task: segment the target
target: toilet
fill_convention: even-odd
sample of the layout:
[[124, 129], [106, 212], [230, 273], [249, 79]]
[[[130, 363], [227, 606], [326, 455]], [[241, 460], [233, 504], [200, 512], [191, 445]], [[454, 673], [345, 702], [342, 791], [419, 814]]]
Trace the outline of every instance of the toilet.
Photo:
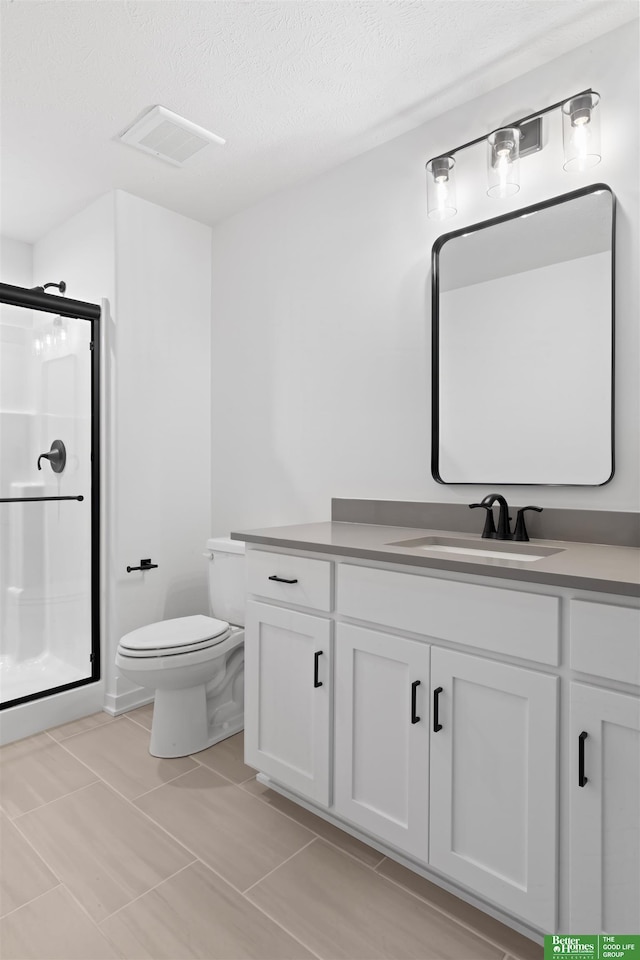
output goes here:
[[149, 751], [154, 756], [162, 758], [182, 757], [199, 752], [243, 729], [244, 723], [244, 638], [245, 570], [244, 543], [224, 538], [207, 540], [207, 554], [209, 561], [209, 592], [210, 608], [214, 616], [194, 615], [149, 624], [124, 635], [119, 642], [115, 663], [121, 674], [135, 684], [155, 691], [154, 709]]

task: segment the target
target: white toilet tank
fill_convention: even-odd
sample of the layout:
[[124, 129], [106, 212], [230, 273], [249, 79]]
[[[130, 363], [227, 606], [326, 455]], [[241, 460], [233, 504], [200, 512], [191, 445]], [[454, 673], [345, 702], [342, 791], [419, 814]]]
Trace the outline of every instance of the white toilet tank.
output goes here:
[[233, 625], [243, 626], [245, 621], [245, 595], [246, 591], [245, 542], [232, 540], [228, 538], [213, 538], [206, 541], [210, 556], [209, 567], [209, 595], [212, 617], [226, 621]]

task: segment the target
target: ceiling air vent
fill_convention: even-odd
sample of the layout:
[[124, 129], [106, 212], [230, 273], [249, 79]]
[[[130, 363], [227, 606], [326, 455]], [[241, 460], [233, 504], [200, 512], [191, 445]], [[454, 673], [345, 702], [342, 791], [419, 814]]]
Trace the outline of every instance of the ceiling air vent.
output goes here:
[[166, 161], [176, 166], [180, 166], [197, 152], [212, 143], [224, 145], [226, 140], [161, 106], [157, 105], [148, 111], [118, 137], [122, 142]]

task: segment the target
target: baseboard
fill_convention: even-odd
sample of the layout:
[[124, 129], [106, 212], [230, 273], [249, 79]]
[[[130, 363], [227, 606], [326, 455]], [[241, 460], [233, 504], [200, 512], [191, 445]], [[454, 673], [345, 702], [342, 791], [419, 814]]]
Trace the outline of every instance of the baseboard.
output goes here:
[[117, 695], [109, 694], [105, 694], [103, 706], [103, 710], [114, 717], [130, 711], [139, 707], [153, 702], [154, 698], [153, 694], [144, 688], [139, 688], [132, 691]]

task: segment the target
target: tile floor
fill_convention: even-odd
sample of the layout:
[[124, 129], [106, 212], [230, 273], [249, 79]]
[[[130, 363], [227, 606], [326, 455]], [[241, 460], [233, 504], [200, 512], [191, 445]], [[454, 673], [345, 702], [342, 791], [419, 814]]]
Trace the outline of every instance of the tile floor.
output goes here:
[[242, 733], [190, 758], [162, 761], [148, 755], [151, 705], [115, 719], [101, 713], [9, 745], [0, 750], [0, 956], [6, 960], [98, 960], [102, 958], [204, 960], [313, 958], [355, 960], [415, 958], [419, 960], [541, 960], [542, 948], [258, 783], [244, 762]]

